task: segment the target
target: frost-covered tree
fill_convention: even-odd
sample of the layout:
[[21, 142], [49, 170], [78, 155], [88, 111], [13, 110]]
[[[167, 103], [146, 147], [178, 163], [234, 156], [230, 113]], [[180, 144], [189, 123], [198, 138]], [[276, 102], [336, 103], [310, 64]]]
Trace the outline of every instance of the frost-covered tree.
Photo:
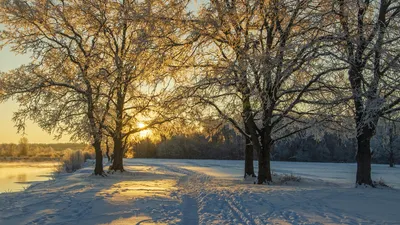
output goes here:
[[101, 148], [103, 121], [107, 108], [103, 105], [101, 89], [104, 84], [100, 67], [103, 61], [101, 52], [97, 48], [103, 27], [92, 26], [95, 20], [105, 21], [100, 12], [101, 4], [97, 1], [45, 1], [37, 0], [33, 1], [12, 0], [0, 2], [0, 22], [6, 27], [1, 32], [0, 39], [3, 45], [9, 45], [14, 53], [30, 53], [32, 59], [30, 63], [21, 67], [2, 76], [2, 81], [4, 85], [5, 98], [15, 97], [21, 107], [14, 118], [19, 128], [23, 128], [26, 119], [31, 119], [39, 124], [43, 128], [49, 132], [54, 131], [61, 135], [65, 133], [71, 133], [78, 139], [91, 141], [96, 151], [96, 165], [94, 173], [98, 175], [103, 175], [102, 155]]
[[356, 130], [357, 143], [358, 147], [357, 154], [357, 167], [356, 184], [362, 184], [373, 185], [371, 177], [371, 157], [370, 142], [376, 131], [376, 127], [380, 117], [384, 117], [400, 109], [400, 105], [399, 90], [400, 80], [398, 75], [400, 67], [399, 59], [400, 57], [400, 31], [399, 27], [400, 21], [400, 2], [391, 0], [381, 0], [377, 1], [363, 0], [345, 1], [343, 0], [333, 1], [333, 11], [338, 24], [332, 30], [337, 31], [338, 48], [330, 48], [335, 59], [343, 62], [348, 68], [348, 79], [350, 84], [351, 96], [353, 102], [352, 108]]
[[[15, 119], [22, 128], [26, 118], [32, 119], [49, 132], [57, 131], [59, 135], [70, 132], [76, 139], [91, 140], [96, 150], [96, 165], [95, 174], [103, 174], [101, 145], [105, 135], [113, 140], [114, 160], [110, 169], [123, 171], [123, 156], [131, 135], [168, 121], [174, 119], [183, 104], [177, 102], [183, 100], [173, 92], [173, 88], [178, 82], [172, 78], [178, 69], [168, 66], [181, 56], [180, 49], [186, 49], [186, 44], [181, 42], [180, 36], [185, 30], [180, 23], [185, 15], [186, 0], [154, 1], [131, 1], [127, 0], [119, 1], [3, 1], [1, 7], [2, 12], [1, 21], [5, 26], [1, 39], [4, 44], [11, 45], [13, 51], [20, 53], [33, 52], [32, 60], [29, 64], [7, 74], [3, 78], [6, 93], [4, 98], [16, 97], [22, 109], [16, 113]], [[139, 127], [139, 120], [144, 126]]]
[[107, 96], [110, 103], [110, 112], [106, 122], [105, 131], [113, 139], [114, 160], [109, 169], [123, 171], [123, 157], [129, 143], [131, 135], [172, 120], [179, 114], [178, 110], [182, 104], [176, 103], [182, 99], [175, 96], [173, 90], [178, 84], [173, 77], [179, 70], [168, 66], [181, 57], [180, 52], [186, 50], [186, 45], [181, 43], [181, 36], [185, 30], [181, 23], [185, 16], [186, 0], [150, 1], [135, 1], [125, 0], [123, 1], [103, 1], [103, 13], [107, 20], [103, 23], [102, 19], [97, 21], [97, 26], [102, 28], [102, 47], [104, 51], [104, 58], [108, 64], [104, 70], [107, 75], [107, 84], [110, 92]]
[[[253, 148], [258, 154], [258, 184], [272, 181], [270, 165], [270, 156], [272, 148], [275, 142], [288, 137], [300, 131], [308, 129], [326, 119], [323, 106], [317, 106], [312, 103], [320, 97], [328, 98], [329, 92], [326, 83], [335, 79], [326, 80], [327, 75], [340, 69], [335, 67], [325, 68], [328, 63], [325, 57], [327, 53], [320, 50], [324, 44], [331, 36], [324, 31], [323, 26], [330, 23], [326, 16], [330, 5], [330, 1], [310, 1], [306, 0], [284, 1], [224, 1], [214, 0], [200, 11], [197, 29], [202, 36], [198, 53], [203, 56], [196, 58], [195, 66], [203, 69], [199, 76], [196, 86], [197, 96], [202, 101], [214, 107], [219, 114], [232, 123], [234, 127], [251, 140]], [[321, 82], [324, 78], [327, 82]]]
[[377, 159], [380, 161], [386, 161], [390, 167], [394, 167], [396, 161], [400, 156], [400, 147], [399, 149], [400, 139], [399, 130], [400, 128], [398, 122], [391, 120], [382, 120], [377, 126], [377, 135], [373, 138], [371, 142], [371, 146], [373, 154], [373, 158]]

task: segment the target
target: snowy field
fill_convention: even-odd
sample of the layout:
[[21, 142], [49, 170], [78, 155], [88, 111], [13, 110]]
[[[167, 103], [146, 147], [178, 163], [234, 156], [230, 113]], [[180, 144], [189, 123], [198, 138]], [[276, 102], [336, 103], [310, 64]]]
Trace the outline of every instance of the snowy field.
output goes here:
[[[271, 185], [254, 185], [252, 180], [243, 180], [243, 161], [191, 160], [131, 159], [125, 161], [125, 167], [129, 172], [112, 174], [104, 178], [91, 176], [92, 168], [85, 168], [73, 174], [59, 175], [56, 179], [35, 184], [23, 192], [0, 194], [0, 224], [116, 224], [186, 224], [302, 224], [400, 224], [400, 168], [390, 168], [386, 165], [373, 165], [373, 179], [377, 181], [381, 178], [395, 189], [354, 188], [355, 164], [272, 162], [275, 182]], [[301, 178], [299, 182], [294, 181], [282, 182], [283, 174], [292, 174]]]

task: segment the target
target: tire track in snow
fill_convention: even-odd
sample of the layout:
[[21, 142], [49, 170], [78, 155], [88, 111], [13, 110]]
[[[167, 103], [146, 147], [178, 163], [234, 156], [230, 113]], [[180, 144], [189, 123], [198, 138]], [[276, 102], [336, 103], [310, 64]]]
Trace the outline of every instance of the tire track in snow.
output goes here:
[[196, 199], [188, 195], [184, 195], [182, 201], [182, 208], [183, 217], [180, 224], [184, 225], [188, 225], [188, 224], [192, 225], [199, 224], [198, 208], [197, 201]]
[[[163, 169], [171, 172], [183, 174], [184, 176], [179, 179], [178, 184], [180, 187], [181, 195], [183, 207], [183, 215], [182, 224], [197, 224], [201, 223], [198, 215], [200, 210], [198, 206], [200, 205], [204, 207], [204, 204], [208, 204], [204, 200], [212, 202], [218, 199], [210, 197], [210, 193], [216, 194], [219, 196], [218, 200], [227, 208], [221, 212], [227, 214], [229, 213], [235, 217], [235, 224], [257, 225], [257, 224], [247, 209], [241, 204], [243, 201], [233, 193], [229, 193], [226, 191], [218, 191], [211, 188], [207, 188], [207, 182], [210, 182], [213, 178], [204, 174], [170, 165], [156, 165]], [[206, 196], [200, 198], [201, 193], [207, 193]], [[230, 218], [230, 216], [224, 215], [223, 218]], [[212, 204], [214, 207], [218, 204]]]
[[[182, 211], [183, 217], [181, 221], [181, 225], [191, 224], [207, 224], [207, 221], [200, 220], [199, 214], [204, 208], [210, 206], [214, 207], [219, 204], [214, 203], [218, 199], [225, 209], [221, 212], [234, 216], [235, 224], [257, 225], [250, 214], [240, 203], [242, 201], [235, 199], [234, 194], [227, 194], [227, 192], [221, 192], [211, 188], [207, 188], [207, 184], [212, 180], [212, 177], [206, 175], [198, 172], [186, 169], [173, 165], [154, 165], [159, 167], [160, 169], [184, 175], [178, 179], [178, 185], [180, 189], [178, 194], [182, 200]], [[231, 216], [223, 215], [223, 217], [232, 219]], [[203, 216], [208, 213], [201, 213]], [[218, 198], [213, 197], [215, 194]]]
[[[246, 209], [239, 203], [238, 203], [237, 199], [233, 198], [233, 195], [229, 195], [231, 196], [227, 196], [226, 200], [225, 200], [232, 212], [234, 212], [235, 215], [236, 213], [236, 217], [245, 224], [248, 225], [255, 225], [256, 223], [247, 209]], [[234, 200], [229, 200], [229, 199], [233, 199]], [[241, 202], [240, 200], [239, 202]]]
[[204, 176], [191, 170], [184, 169], [174, 165], [164, 165], [156, 164], [158, 165], [147, 164], [147, 165], [156, 167], [164, 172], [171, 172], [174, 174], [181, 174], [177, 181], [178, 191], [171, 194], [176, 195], [181, 199], [181, 210], [182, 216], [181, 220], [179, 224], [184, 225], [194, 225], [199, 224], [198, 201], [198, 190], [193, 184], [192, 180], [197, 180], [198, 177]]

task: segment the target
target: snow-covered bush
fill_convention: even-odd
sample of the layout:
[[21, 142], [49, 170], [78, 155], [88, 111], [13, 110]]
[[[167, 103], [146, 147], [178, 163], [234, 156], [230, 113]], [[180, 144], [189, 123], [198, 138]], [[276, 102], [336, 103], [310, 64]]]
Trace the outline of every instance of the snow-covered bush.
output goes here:
[[75, 171], [81, 168], [85, 161], [86, 156], [85, 158], [86, 152], [85, 154], [81, 151], [79, 150], [75, 151], [68, 149], [70, 150], [66, 150], [65, 153], [61, 159], [61, 162], [58, 172], [65, 172], [70, 173]]
[[377, 181], [373, 181], [373, 184], [377, 187], [381, 187], [390, 188], [390, 186], [386, 184], [386, 182], [382, 179], [384, 178], [381, 178]]
[[284, 174], [279, 178], [279, 182], [283, 184], [284, 183], [291, 182], [289, 181], [299, 182], [301, 181], [301, 177], [299, 176], [297, 176], [293, 174]]

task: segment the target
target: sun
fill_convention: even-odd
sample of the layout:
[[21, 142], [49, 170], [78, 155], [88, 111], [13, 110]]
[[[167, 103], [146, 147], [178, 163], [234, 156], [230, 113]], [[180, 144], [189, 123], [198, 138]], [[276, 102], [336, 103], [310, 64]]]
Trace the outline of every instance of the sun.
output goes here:
[[[146, 129], [139, 132], [140, 139], [141, 138], [145, 138], [151, 135], [152, 132], [150, 131], [152, 130]], [[145, 126], [147, 125], [142, 122], [138, 122], [137, 125], [138, 128], [141, 129], [147, 127]]]
[[141, 122], [138, 122], [137, 126], [139, 127], [137, 128], [144, 128], [145, 126], [145, 124]]

